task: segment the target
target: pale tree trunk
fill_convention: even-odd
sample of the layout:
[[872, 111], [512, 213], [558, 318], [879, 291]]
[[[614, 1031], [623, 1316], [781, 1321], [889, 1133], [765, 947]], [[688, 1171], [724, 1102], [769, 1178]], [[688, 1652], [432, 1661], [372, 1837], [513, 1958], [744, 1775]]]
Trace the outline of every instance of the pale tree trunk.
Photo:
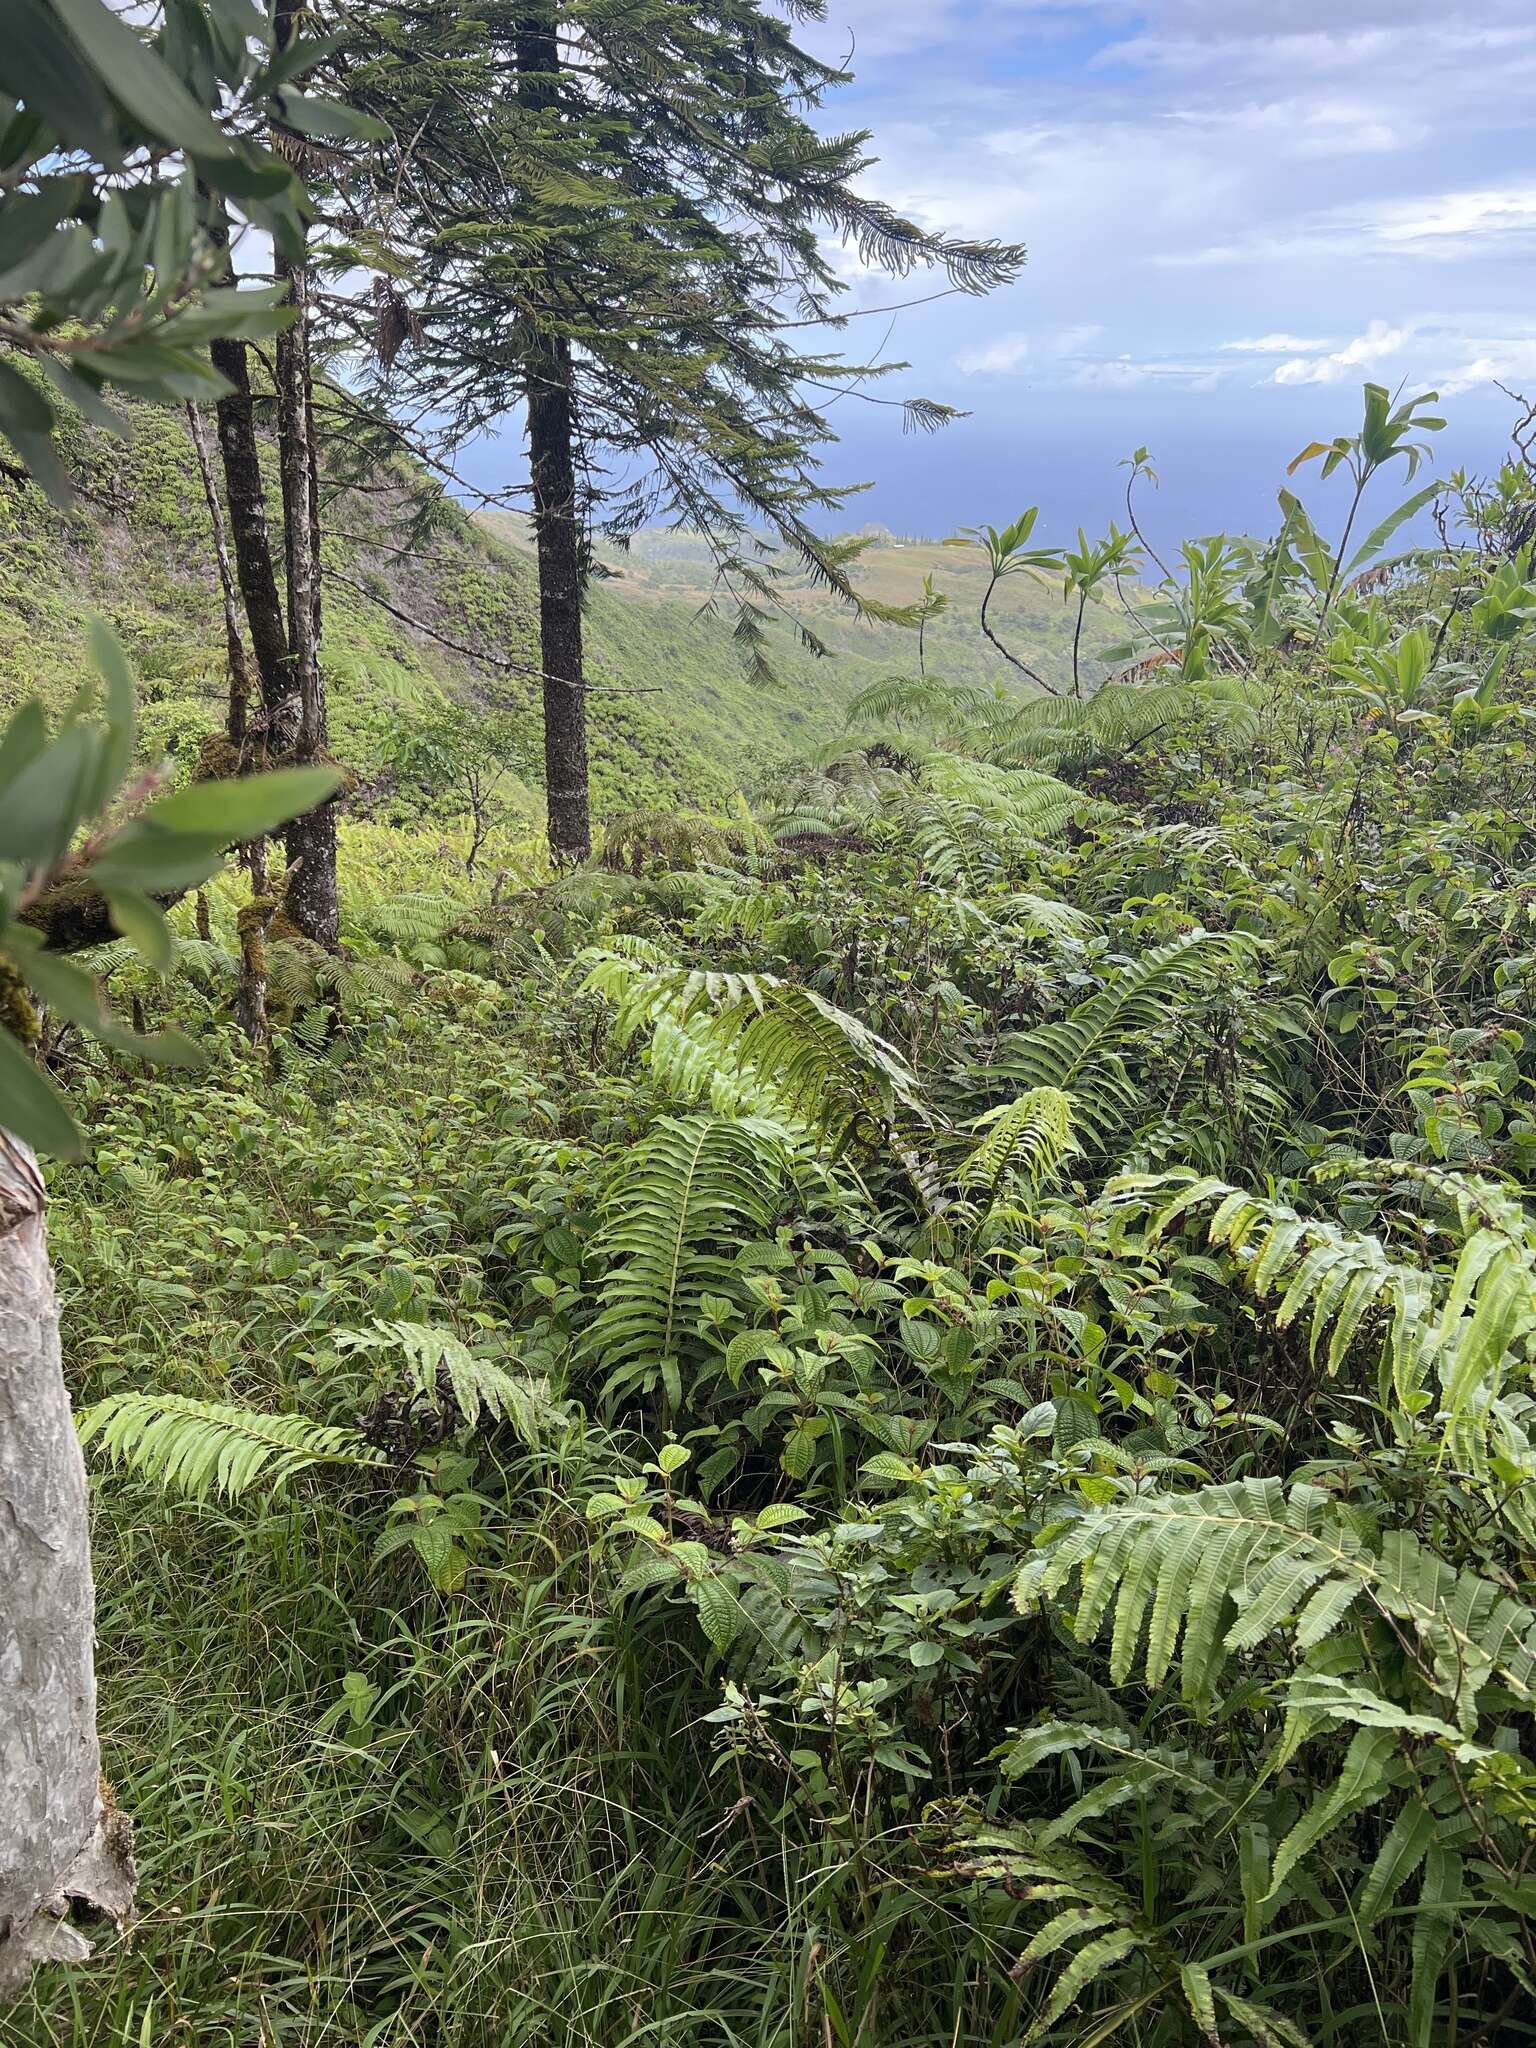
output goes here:
[[123, 1921], [131, 1910], [134, 1884], [130, 1825], [104, 1793], [95, 1720], [94, 1607], [84, 1466], [62, 1373], [57, 1305], [47, 1247], [44, 1186], [31, 1152], [0, 1131], [0, 1999], [18, 1992], [36, 1961], [81, 1959], [90, 1945], [67, 1918], [72, 1900]]

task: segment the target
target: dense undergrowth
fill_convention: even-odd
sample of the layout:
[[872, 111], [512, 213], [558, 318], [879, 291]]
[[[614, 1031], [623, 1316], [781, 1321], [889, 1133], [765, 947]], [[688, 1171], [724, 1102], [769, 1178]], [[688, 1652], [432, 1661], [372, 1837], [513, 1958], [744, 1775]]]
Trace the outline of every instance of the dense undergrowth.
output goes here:
[[94, 1162], [55, 1174], [55, 1240], [77, 1396], [97, 1458], [102, 1687], [109, 1771], [138, 1818], [144, 1920], [94, 1966], [50, 1979], [7, 2024], [28, 2044], [575, 2044], [1077, 2044], [1503, 2048], [1536, 2034], [1532, 1349], [1536, 1336], [1536, 1227], [1521, 1205], [1536, 1145], [1534, 611], [1522, 473], [1455, 501], [1455, 547], [1395, 568], [1338, 563], [1295, 508], [1268, 549], [1202, 543], [1149, 619], [1151, 664], [1086, 703], [1008, 700], [929, 681], [866, 691], [841, 743], [731, 812], [638, 815], [611, 828], [601, 866], [553, 881], [529, 864], [489, 902], [431, 842], [353, 834], [341, 968], [273, 950], [276, 1043], [259, 1063], [231, 1027], [233, 882], [163, 982], [118, 953], [102, 961], [121, 1000], [177, 1016], [216, 1052], [204, 1077], [170, 1081], [66, 1041], [52, 1051], [94, 1133]]

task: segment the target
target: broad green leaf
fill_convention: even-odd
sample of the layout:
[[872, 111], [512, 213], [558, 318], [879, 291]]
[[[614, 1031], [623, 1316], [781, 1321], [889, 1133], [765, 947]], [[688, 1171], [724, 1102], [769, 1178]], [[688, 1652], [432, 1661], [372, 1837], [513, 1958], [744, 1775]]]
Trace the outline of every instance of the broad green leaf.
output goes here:
[[279, 826], [314, 809], [336, 791], [342, 779], [340, 772], [329, 767], [293, 768], [230, 782], [195, 783], [155, 802], [145, 814], [145, 821], [172, 833], [210, 836], [223, 845], [235, 844], [275, 830]]
[[1445, 486], [1437, 479], [1403, 502], [1366, 537], [1351, 557], [1343, 572], [1343, 579], [1347, 581], [1361, 571], [1377, 555], [1383, 551], [1387, 543], [1398, 530], [1432, 502]]
[[114, 836], [87, 869], [87, 878], [105, 891], [168, 892], [190, 888], [207, 879], [219, 868], [229, 841], [224, 836], [165, 830], [146, 817], [133, 820]]
[[711, 1575], [700, 1579], [693, 1588], [693, 1598], [704, 1630], [714, 1648], [723, 1653], [739, 1633], [744, 1617], [739, 1602], [729, 1585], [719, 1576]]
[[0, 792], [4, 792], [16, 777], [43, 751], [48, 739], [47, 719], [41, 703], [35, 699], [27, 699], [0, 734]]
[[84, 1141], [65, 1103], [25, 1049], [10, 1033], [0, 1026], [0, 1127], [41, 1153], [68, 1159], [80, 1159], [84, 1153]]
[[127, 892], [108, 893], [108, 908], [114, 926], [148, 964], [162, 974], [169, 972], [174, 960], [174, 939], [162, 911], [146, 896]]
[[323, 138], [333, 137], [358, 140], [387, 140], [391, 131], [386, 123], [342, 103], [314, 97], [290, 89], [281, 94], [280, 102], [284, 118], [289, 125], [302, 134]]
[[171, 145], [215, 157], [229, 154], [234, 146], [160, 56], [100, 0], [50, 0], [53, 8], [110, 94], [140, 127]]
[[86, 724], [68, 726], [12, 777], [0, 809], [0, 860], [16, 860], [40, 872], [52, 867], [64, 852], [86, 812], [103, 742], [100, 733]]
[[86, 802], [93, 813], [103, 809], [118, 790], [132, 763], [136, 730], [136, 677], [118, 638], [101, 618], [92, 618], [88, 630], [88, 645], [93, 663], [105, 682], [107, 738], [99, 757], [98, 770]]
[[111, 105], [99, 75], [68, 34], [47, 0], [7, 0], [3, 57], [0, 61], [0, 83], [7, 94], [21, 99], [65, 143], [91, 151], [109, 166], [121, 164], [123, 153], [116, 134]]

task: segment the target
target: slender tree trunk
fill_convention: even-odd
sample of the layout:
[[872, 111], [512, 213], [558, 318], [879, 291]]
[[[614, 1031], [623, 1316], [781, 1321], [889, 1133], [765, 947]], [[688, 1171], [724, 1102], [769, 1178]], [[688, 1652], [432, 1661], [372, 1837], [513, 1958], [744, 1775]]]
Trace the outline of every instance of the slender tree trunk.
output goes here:
[[1084, 622], [1087, 596], [1084, 591], [1080, 596], [1072, 643], [1072, 671], [1073, 679], [1072, 692], [1074, 699], [1081, 700], [1080, 659], [1080, 645]]
[[[317, 456], [313, 413], [307, 270], [302, 262], [278, 267], [288, 280], [291, 300], [299, 314], [293, 325], [278, 336], [276, 357], [290, 664], [298, 694], [298, 727], [292, 758], [304, 764], [322, 757], [329, 736], [320, 656], [321, 616]], [[289, 860], [284, 905], [289, 920], [303, 936], [333, 952], [340, 941], [335, 805], [326, 804], [291, 824], [284, 835]]]
[[[582, 635], [583, 566], [574, 452], [575, 422], [570, 345], [563, 337], [541, 330], [529, 322], [520, 337], [527, 389], [527, 425], [540, 596], [541, 652], [548, 838], [554, 860], [565, 866], [587, 860], [591, 851], [588, 762]], [[521, 18], [513, 40], [520, 99], [533, 110], [551, 108], [557, 100], [560, 59], [554, 7], [541, 0]]]
[[266, 953], [266, 936], [277, 907], [275, 900], [264, 892], [255, 893], [253, 876], [253, 897], [237, 914], [236, 922], [239, 944], [239, 963], [236, 998], [237, 1020], [252, 1048], [264, 1045], [268, 1036], [267, 1003], [268, 975]]
[[46, 1238], [44, 1186], [34, 1158], [20, 1143], [0, 1130], [0, 1671], [4, 1676], [4, 1727], [0, 1734], [0, 2000], [19, 1991], [35, 1961], [81, 1959], [90, 1945], [65, 1917], [72, 1898], [124, 1920], [131, 1910], [134, 1884], [130, 1826], [104, 1793], [95, 1720], [94, 1607], [84, 1466], [61, 1368], [58, 1315]]
[[288, 640], [274, 564], [267, 519], [264, 481], [256, 432], [246, 344], [225, 339], [211, 344], [212, 364], [233, 388], [217, 402], [216, 417], [238, 581], [255, 660], [262, 701], [262, 725], [273, 752], [287, 753], [297, 732], [298, 705], [290, 670]]
[[574, 864], [589, 858], [591, 847], [585, 691], [583, 685], [582, 602], [583, 591], [572, 444], [572, 412], [569, 393], [569, 349], [565, 343], [542, 338], [534, 347], [527, 408], [540, 595], [542, 685], [549, 845], [557, 863]]
[[223, 512], [203, 419], [195, 403], [187, 402], [186, 413], [209, 512], [224, 620], [229, 671], [227, 734], [233, 744], [240, 747], [246, 736], [252, 689], [251, 670], [240, 625], [238, 595], [232, 569]]

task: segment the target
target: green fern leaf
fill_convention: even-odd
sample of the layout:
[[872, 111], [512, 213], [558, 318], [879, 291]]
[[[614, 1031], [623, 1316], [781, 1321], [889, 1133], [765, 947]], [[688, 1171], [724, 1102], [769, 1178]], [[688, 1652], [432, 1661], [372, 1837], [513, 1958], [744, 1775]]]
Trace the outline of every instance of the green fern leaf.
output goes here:
[[215, 1489], [228, 1499], [234, 1500], [260, 1481], [280, 1492], [299, 1474], [320, 1464], [367, 1470], [385, 1462], [384, 1455], [352, 1430], [318, 1424], [300, 1415], [273, 1415], [171, 1395], [137, 1392], [110, 1396], [78, 1416], [82, 1442], [99, 1441], [114, 1465], [160, 1484], [166, 1490], [200, 1501]]

